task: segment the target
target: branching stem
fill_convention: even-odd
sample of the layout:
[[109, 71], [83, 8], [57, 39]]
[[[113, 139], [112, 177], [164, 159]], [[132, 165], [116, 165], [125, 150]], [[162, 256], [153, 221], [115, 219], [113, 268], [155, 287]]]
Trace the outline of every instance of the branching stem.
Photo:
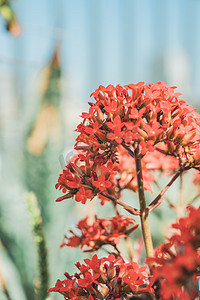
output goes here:
[[127, 211], [131, 214], [134, 215], [140, 215], [140, 210], [132, 207], [122, 202], [116, 198], [111, 195], [108, 194], [104, 192], [102, 192], [98, 193], [105, 197], [109, 199], [115, 203], [121, 206]]
[[135, 157], [134, 152], [123, 142], [121, 144], [128, 152], [134, 159]]
[[140, 217], [142, 229], [143, 237], [144, 240], [147, 257], [152, 257], [154, 253], [152, 239], [149, 225], [148, 218], [148, 213], [146, 209], [146, 202], [144, 193], [143, 178], [142, 173], [141, 160], [139, 156], [139, 150], [138, 146], [135, 150], [135, 160], [136, 168], [137, 180], [138, 190], [140, 209]]
[[[170, 199], [168, 199], [165, 195], [165, 198], [167, 202], [172, 209], [176, 210], [176, 206], [172, 203]], [[154, 182], [156, 186], [157, 186], [160, 191], [161, 189], [161, 188], [158, 182], [156, 181]]]
[[200, 194], [199, 193], [195, 195], [187, 204], [187, 205], [191, 205], [194, 201], [200, 197]]
[[172, 178], [169, 182], [161, 191], [157, 197], [150, 203], [146, 209], [148, 213], [155, 209], [155, 208], [161, 204], [164, 199], [163, 197], [162, 199], [162, 197], [169, 188], [182, 173], [190, 168], [191, 167], [187, 167], [183, 168], [177, 171], [177, 172]]

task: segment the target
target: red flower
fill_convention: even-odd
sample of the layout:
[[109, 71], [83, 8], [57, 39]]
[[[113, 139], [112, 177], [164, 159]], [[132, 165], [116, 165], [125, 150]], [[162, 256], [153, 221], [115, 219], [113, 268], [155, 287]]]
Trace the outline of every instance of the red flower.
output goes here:
[[49, 291], [59, 292], [68, 299], [76, 299], [84, 300], [89, 299], [104, 299], [104, 298], [113, 300], [119, 299], [126, 294], [133, 295], [137, 293], [141, 294], [146, 292], [153, 293], [149, 279], [145, 272], [146, 267], [140, 267], [136, 262], [124, 262], [120, 256], [116, 259], [114, 255], [110, 255], [99, 259], [96, 254], [90, 259], [84, 259], [86, 265], [76, 264], [80, 272], [80, 273], [73, 276], [66, 274], [68, 280], [61, 281], [57, 281], [56, 286], [53, 288], [49, 289]]
[[85, 128], [85, 132], [91, 135], [93, 135], [97, 133], [98, 133], [100, 126], [98, 122], [96, 121], [95, 123], [91, 124], [87, 127]]
[[104, 191], [108, 188], [112, 186], [111, 182], [107, 180], [105, 180], [105, 176], [104, 175], [100, 175], [98, 178], [98, 181], [93, 181], [93, 185], [101, 191]]
[[85, 204], [88, 198], [90, 198], [90, 197], [92, 193], [92, 191], [91, 190], [87, 190], [83, 187], [82, 186], [76, 194], [75, 199], [77, 202], [82, 202], [80, 203]]
[[141, 277], [141, 273], [140, 276], [134, 269], [130, 269], [129, 271], [128, 269], [128, 273], [127, 275], [123, 277], [123, 281], [130, 286], [131, 290], [133, 291], [137, 290], [138, 286], [142, 285], [144, 283], [144, 279], [142, 275]]
[[107, 138], [111, 140], [115, 140], [116, 142], [120, 144], [122, 141], [123, 132], [121, 132], [121, 130], [124, 125], [124, 124], [125, 123], [121, 122], [121, 119], [119, 115], [114, 118], [113, 122], [107, 122], [107, 126], [112, 130], [113, 130], [113, 133], [109, 133], [107, 134]]
[[140, 142], [141, 150], [141, 154], [145, 155], [147, 152], [152, 152], [156, 149], [153, 147], [154, 143], [152, 140], [148, 140], [147, 142], [143, 141]]
[[149, 259], [148, 260], [157, 264], [153, 270], [152, 268], [154, 280], [160, 280], [160, 292], [162, 299], [167, 300], [174, 298], [179, 299], [195, 299], [196, 289], [195, 285], [192, 282], [192, 278], [199, 273], [200, 259], [200, 254], [199, 250], [200, 244], [200, 208], [197, 209], [190, 207], [188, 217], [179, 219], [179, 221], [172, 226], [180, 231], [171, 236], [168, 243], [161, 245], [155, 252], [155, 258]]
[[80, 278], [79, 280], [78, 278], [78, 282], [81, 287], [87, 288], [93, 283], [100, 284], [95, 280], [101, 275], [97, 273], [96, 273], [93, 275], [90, 274], [92, 273], [86, 272], [84, 275], [84, 279]]
[[69, 239], [65, 238], [60, 247], [66, 246], [75, 247], [81, 246], [81, 248], [87, 247], [85, 251], [94, 251], [98, 249], [104, 245], [112, 245], [119, 244], [120, 240], [126, 236], [132, 233], [138, 226], [138, 224], [134, 224], [134, 220], [128, 217], [124, 217], [123, 215], [118, 215], [111, 218], [107, 218], [105, 219], [101, 218], [97, 218], [93, 224], [89, 224], [88, 218], [80, 220], [77, 226], [80, 231], [80, 235], [78, 236], [71, 230], [72, 235]]
[[66, 244], [64, 240], [63, 243], [59, 246], [61, 247], [65, 246], [72, 247], [77, 247], [79, 246], [81, 242], [81, 238], [75, 235], [69, 238], [67, 243]]
[[[142, 82], [125, 86], [100, 86], [93, 94], [95, 103], [89, 103], [90, 107], [89, 112], [82, 114], [83, 121], [77, 128], [78, 135], [75, 147], [78, 152], [76, 156], [71, 159], [60, 175], [56, 187], [65, 194], [56, 200], [60, 201], [73, 197], [78, 202], [85, 204], [88, 199], [92, 200], [96, 196], [100, 197], [102, 205], [106, 200], [111, 201], [117, 212], [119, 204], [130, 213], [141, 215], [142, 211], [133, 208], [119, 200], [125, 189], [137, 191], [138, 187], [152, 192], [152, 185], [155, 181], [156, 170], [168, 173], [176, 173], [169, 183], [153, 201], [146, 208], [147, 214], [161, 202], [160, 198], [177, 177], [185, 171], [193, 168], [200, 171], [200, 117], [191, 106], [187, 105], [184, 100], [179, 98], [180, 94], [175, 92], [175, 87], [169, 87], [163, 82], [145, 84]], [[95, 255], [90, 259], [85, 259], [83, 264], [77, 263], [78, 272], [73, 275], [65, 274], [67, 279], [58, 282], [49, 291], [58, 292], [63, 295], [65, 299], [83, 300], [106, 299], [121, 299], [125, 297], [134, 297], [141, 294], [153, 293], [152, 282], [157, 297], [167, 300], [177, 299], [194, 300], [197, 295], [197, 288], [193, 282], [199, 274], [200, 258], [200, 209], [190, 208], [188, 216], [177, 221], [172, 227], [177, 230], [170, 238], [155, 251], [154, 257], [148, 259], [152, 269], [152, 275], [151, 280], [145, 272], [145, 267], [141, 267], [136, 263], [123, 258], [117, 246], [121, 239], [128, 236], [138, 225], [131, 219], [120, 215], [110, 218], [97, 218], [91, 225], [86, 217], [78, 223], [79, 234], [70, 230], [71, 237], [65, 239], [62, 244], [73, 247], [80, 246], [85, 251], [95, 251], [106, 245], [112, 246], [116, 252], [107, 257], [99, 258]], [[143, 174], [140, 183], [139, 185], [139, 174]], [[200, 180], [196, 178], [196, 184]], [[139, 173], [140, 165], [142, 169]]]

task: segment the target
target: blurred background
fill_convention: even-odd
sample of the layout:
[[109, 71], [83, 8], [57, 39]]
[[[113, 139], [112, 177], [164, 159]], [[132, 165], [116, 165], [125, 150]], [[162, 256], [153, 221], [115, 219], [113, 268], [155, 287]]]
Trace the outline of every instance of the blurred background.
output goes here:
[[[75, 249], [59, 249], [59, 245], [68, 228], [87, 213], [88, 208], [80, 204], [76, 205], [72, 199], [55, 204], [55, 199], [60, 195], [54, 188], [60, 169], [73, 153], [73, 146], [76, 136], [74, 130], [80, 121], [80, 113], [88, 109], [89, 96], [99, 85], [136, 83], [140, 81], [151, 82], [164, 81], [169, 85], [177, 86], [189, 104], [199, 108], [200, 92], [200, 0], [170, 0], [166, 1], [152, 0], [42, 0], [38, 1], [28, 0], [0, 0], [0, 179], [0, 284], [1, 288], [0, 299], [25, 300], [37, 299], [34, 295], [34, 283], [38, 275], [38, 263], [37, 248], [31, 232], [31, 218], [34, 219], [34, 212], [28, 213], [26, 192], [32, 191], [36, 195], [43, 222], [48, 252], [50, 287], [66, 271], [72, 273], [75, 269], [73, 265], [79, 259], [88, 256]], [[150, 224], [154, 228], [160, 228], [154, 234], [156, 241], [159, 242], [167, 226], [165, 222], [159, 223], [162, 218], [172, 214], [164, 203]], [[170, 195], [176, 195], [177, 189], [173, 188]], [[61, 296], [51, 295], [52, 299], [61, 299]], [[7, 296], [5, 290], [9, 291]]]

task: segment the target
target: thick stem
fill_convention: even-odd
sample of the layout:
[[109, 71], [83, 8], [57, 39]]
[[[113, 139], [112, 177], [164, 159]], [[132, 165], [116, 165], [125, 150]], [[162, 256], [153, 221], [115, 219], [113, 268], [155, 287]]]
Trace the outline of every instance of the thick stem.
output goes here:
[[142, 175], [142, 171], [141, 160], [139, 156], [139, 151], [138, 146], [135, 151], [135, 160], [136, 168], [137, 180], [138, 190], [140, 209], [140, 218], [141, 222], [142, 230], [145, 246], [147, 257], [152, 257], [154, 253], [152, 239], [149, 225], [148, 218], [148, 213], [146, 209], [146, 202], [144, 192], [143, 179]]

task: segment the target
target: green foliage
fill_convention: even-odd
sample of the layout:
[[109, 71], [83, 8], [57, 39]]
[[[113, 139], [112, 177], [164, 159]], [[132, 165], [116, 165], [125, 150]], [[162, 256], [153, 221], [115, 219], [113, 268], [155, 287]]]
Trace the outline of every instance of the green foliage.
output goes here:
[[39, 274], [38, 279], [36, 283], [36, 291], [37, 299], [40, 300], [44, 300], [48, 298], [48, 295], [47, 290], [49, 286], [49, 275], [48, 266], [47, 251], [43, 227], [42, 220], [41, 216], [36, 197], [33, 193], [28, 193], [26, 199], [28, 206], [28, 210], [29, 210], [32, 227], [32, 230], [38, 253], [38, 266]]

